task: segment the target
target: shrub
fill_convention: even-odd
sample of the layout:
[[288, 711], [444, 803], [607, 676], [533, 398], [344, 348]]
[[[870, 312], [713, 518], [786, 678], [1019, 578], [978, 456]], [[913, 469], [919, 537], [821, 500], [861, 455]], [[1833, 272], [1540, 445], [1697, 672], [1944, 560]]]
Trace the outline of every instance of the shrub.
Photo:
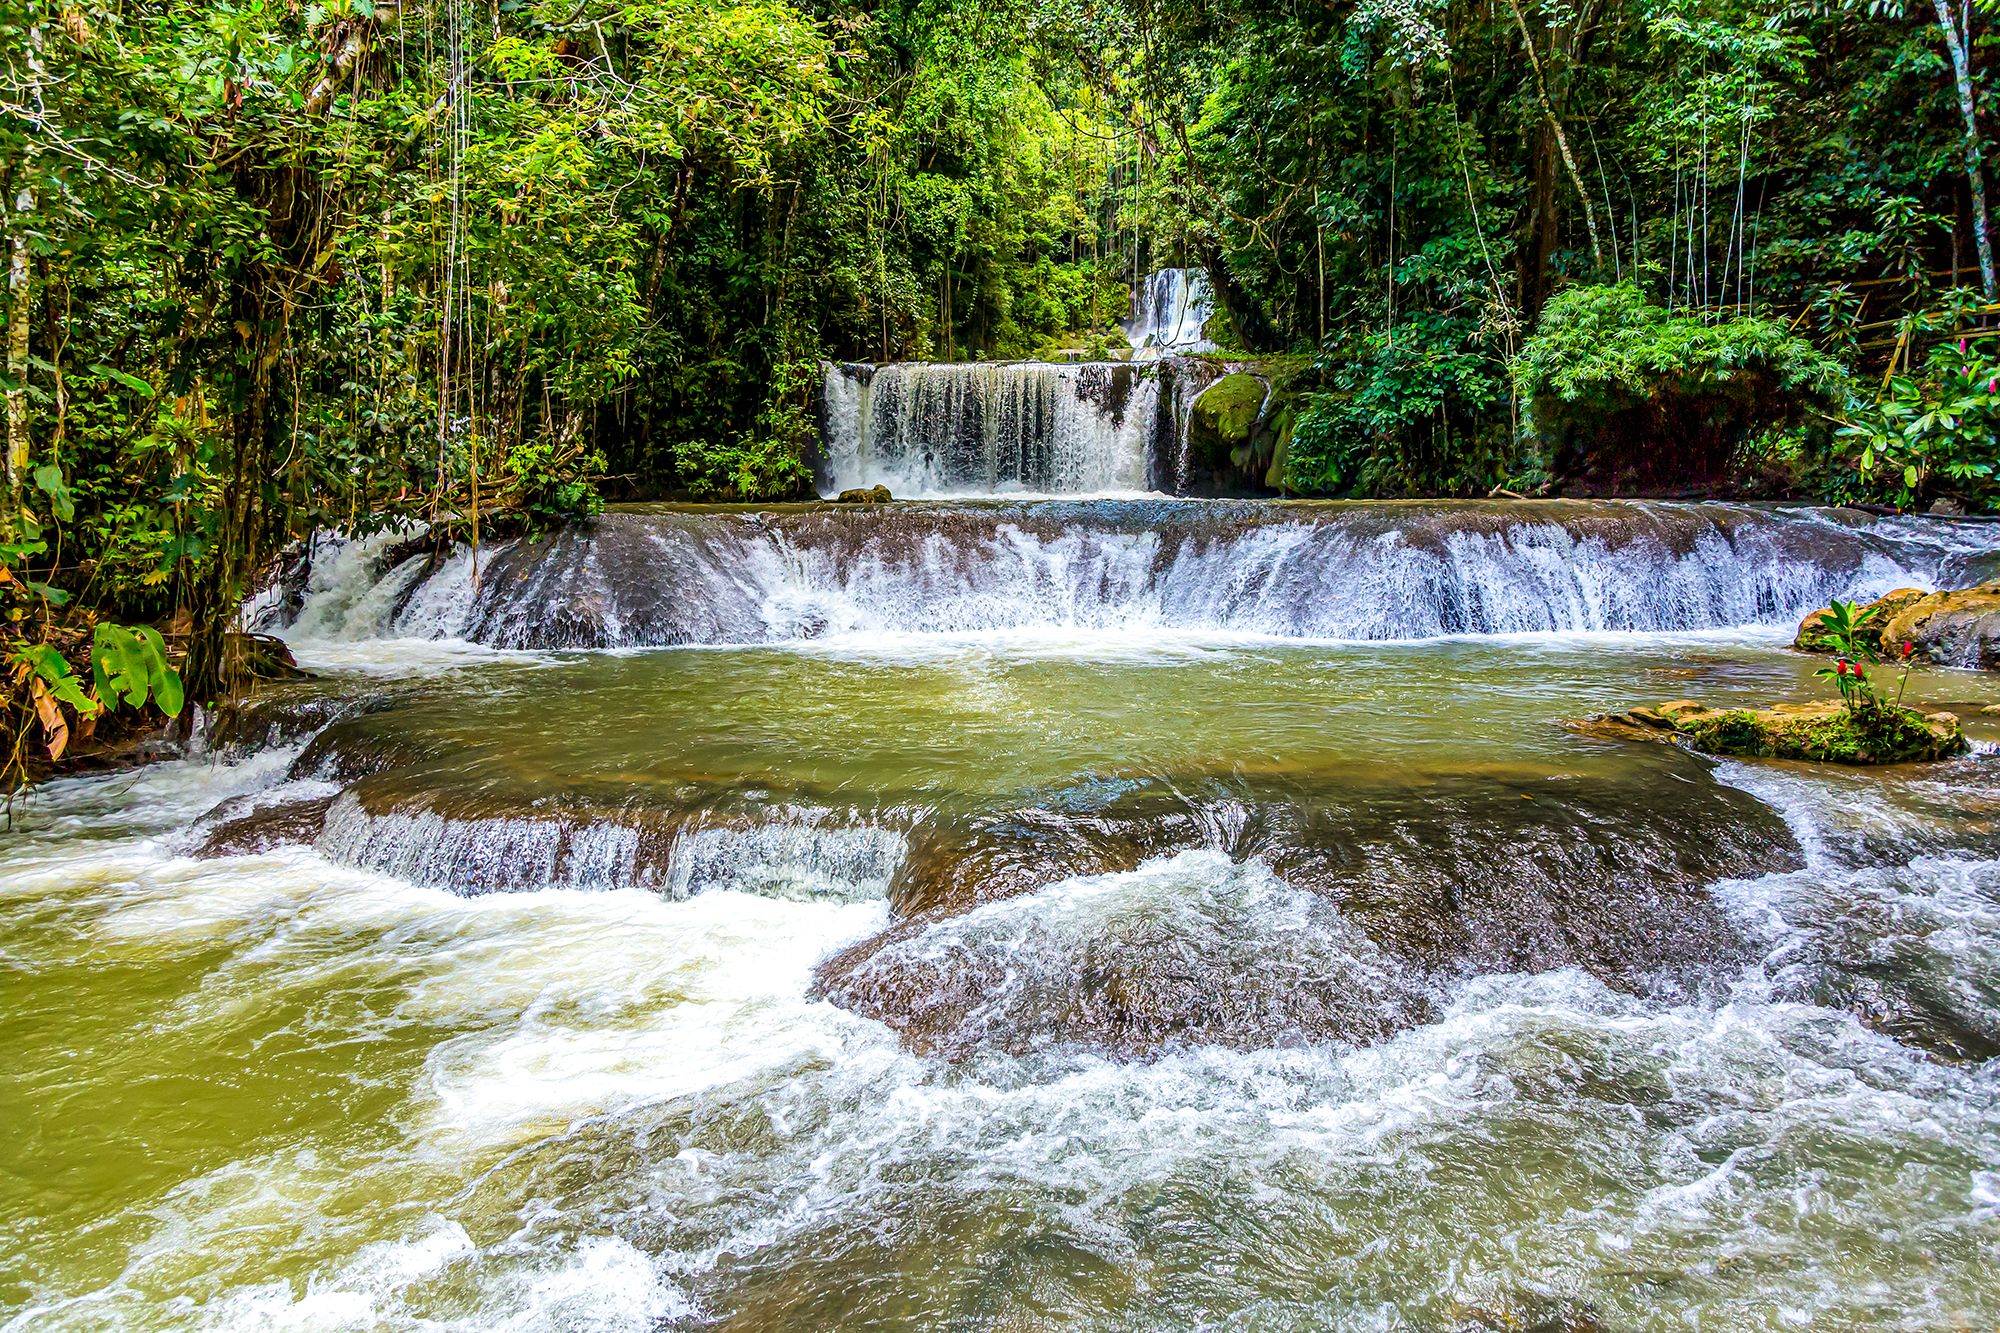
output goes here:
[[771, 395], [757, 416], [752, 429], [723, 445], [695, 439], [674, 445], [674, 462], [689, 493], [703, 499], [753, 501], [795, 498], [813, 481], [807, 457], [815, 436], [812, 408], [813, 391], [820, 381], [817, 362], [798, 360], [779, 364], [773, 376]]
[[1920, 375], [1895, 377], [1878, 400], [1856, 395], [1839, 436], [1861, 450], [1851, 460], [1851, 471], [1835, 476], [1831, 499], [1874, 500], [1912, 508], [1948, 494], [1977, 509], [1993, 509], [2000, 494], [2000, 361], [1983, 344], [1962, 340], [1933, 348]]
[[503, 514], [515, 516], [532, 532], [592, 517], [604, 508], [597, 486], [606, 466], [603, 454], [571, 435], [544, 433], [510, 447], [506, 456], [498, 503]]
[[1511, 449], [1504, 412], [1506, 389], [1503, 364], [1485, 350], [1479, 324], [1468, 316], [1423, 313], [1400, 322], [1393, 336], [1376, 330], [1319, 360], [1325, 388], [1304, 396], [1287, 452], [1286, 487], [1304, 493], [1349, 493], [1366, 496], [1485, 494], [1504, 474]]
[[1811, 431], [1844, 400], [1848, 382], [1841, 365], [1774, 321], [1745, 317], [1716, 320], [1670, 314], [1629, 285], [1575, 287], [1551, 299], [1513, 366], [1515, 382], [1526, 405], [1529, 430], [1556, 476], [1591, 492], [1711, 492], [1737, 486], [1746, 446], [1799, 430]]

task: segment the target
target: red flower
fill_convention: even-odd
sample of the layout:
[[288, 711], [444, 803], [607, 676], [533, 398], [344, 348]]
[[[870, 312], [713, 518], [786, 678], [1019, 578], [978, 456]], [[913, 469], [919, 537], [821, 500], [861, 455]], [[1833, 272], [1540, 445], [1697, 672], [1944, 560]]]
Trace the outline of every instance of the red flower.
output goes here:
[[1913, 644], [1909, 641], [1905, 641], [1902, 646], [1902, 655], [1907, 658], [1913, 654]]
[[1850, 664], [1846, 660], [1842, 659], [1836, 662], [1836, 676], [1842, 676], [1848, 674]]

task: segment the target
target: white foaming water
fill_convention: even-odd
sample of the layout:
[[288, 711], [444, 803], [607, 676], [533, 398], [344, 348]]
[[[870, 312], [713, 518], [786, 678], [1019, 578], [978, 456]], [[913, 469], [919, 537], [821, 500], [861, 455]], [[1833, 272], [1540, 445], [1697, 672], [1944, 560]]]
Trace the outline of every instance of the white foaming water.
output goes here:
[[707, 887], [723, 887], [739, 892], [800, 901], [866, 901], [886, 898], [891, 880], [906, 854], [906, 838], [894, 830], [871, 826], [833, 828], [797, 811], [788, 820], [745, 829], [711, 828], [688, 831], [676, 838], [661, 882], [664, 892], [683, 899]]
[[554, 887], [601, 890], [648, 882], [635, 863], [640, 841], [638, 831], [612, 823], [573, 822], [516, 817], [454, 818], [433, 811], [369, 813], [351, 792], [333, 802], [316, 846], [332, 860], [385, 873], [416, 883], [467, 890], [520, 887]]
[[314, 624], [347, 639], [472, 640], [506, 649], [760, 643], [1021, 631], [1219, 634], [1343, 640], [1412, 640], [1451, 636], [1592, 632], [1683, 632], [1790, 623], [1837, 595], [1863, 596], [1933, 579], [1942, 548], [1912, 538], [1859, 535], [1814, 516], [1662, 505], [1547, 511], [1565, 519], [1497, 521], [1485, 510], [1418, 509], [1250, 506], [1246, 522], [1195, 505], [1109, 506], [1096, 501], [1049, 528], [1041, 508], [896, 507], [878, 512], [703, 516], [682, 512], [609, 514], [592, 530], [532, 548], [518, 544], [489, 548], [481, 579], [462, 553], [412, 589], [410, 566], [373, 577], [391, 596], [355, 591], [353, 564], [310, 607]]
[[845, 827], [828, 823], [822, 811], [774, 810], [769, 821], [742, 827], [699, 827], [653, 831], [600, 815], [523, 813], [481, 818], [426, 809], [371, 812], [350, 792], [333, 802], [315, 845], [322, 855], [343, 865], [385, 873], [409, 882], [468, 894], [550, 888], [601, 891], [638, 886], [681, 900], [702, 892], [726, 891], [801, 901], [864, 902], [883, 899], [907, 848], [902, 833], [875, 826]]
[[[457, 897], [333, 866], [310, 850], [203, 864], [177, 859], [151, 841], [257, 774], [166, 764], [124, 788], [100, 779], [56, 788], [35, 811], [39, 824], [0, 852], [0, 896], [50, 929], [10, 944], [9, 963], [30, 973], [86, 948], [95, 966], [199, 959], [185, 984], [150, 1005], [146, 1042], [229, 1062], [235, 1075], [332, 1078], [299, 1106], [337, 1104], [339, 1115], [203, 1156], [109, 1220], [110, 1263], [50, 1269], [25, 1291], [13, 1327], [656, 1329], [736, 1317], [766, 1326], [946, 1322], [974, 1283], [993, 1319], [1160, 1329], [1249, 1321], [1316, 1327], [1462, 1322], [1468, 1308], [1523, 1323], [1539, 1299], [1616, 1328], [1672, 1317], [1706, 1326], [1990, 1326], [2000, 1309], [1990, 1278], [2000, 1099], [1993, 1069], [1941, 1066], [1831, 1010], [1778, 998], [1754, 967], [1725, 1000], [1681, 1005], [1617, 994], [1574, 971], [1462, 984], [1434, 1021], [1361, 1050], [1321, 1044], [1240, 1052], [1205, 1046], [1129, 1062], [1069, 1052], [946, 1063], [909, 1056], [880, 1026], [806, 998], [815, 959], [883, 925], [883, 907], [707, 892], [679, 902], [636, 891]], [[1187, 942], [1192, 956], [1304, 974], [1342, 946], [1338, 921], [1256, 868], [1199, 853], [1048, 889], [929, 938], [944, 959], [1004, 958], [1008, 939], [1045, 964], [1101, 932]], [[1969, 877], [1940, 899], [1966, 936], [1993, 942], [1992, 882]], [[1019, 1001], [1036, 987], [1018, 976], [1001, 989]]]
[[1214, 311], [1213, 292], [1205, 269], [1167, 268], [1149, 275], [1134, 288], [1132, 315], [1123, 327], [1138, 359], [1153, 359], [1164, 355], [1191, 354], [1215, 350], [1215, 344], [1207, 339], [1203, 330]]
[[1102, 1041], [1108, 1031], [1130, 1033], [1135, 1025], [1191, 1031], [1200, 1039], [1225, 1040], [1240, 1023], [1271, 1044], [1368, 1037], [1410, 1023], [1419, 988], [1326, 900], [1283, 883], [1262, 862], [1236, 863], [1217, 851], [1190, 851], [1144, 863], [1134, 871], [1065, 879], [1027, 895], [989, 903], [941, 920], [882, 948], [839, 985], [929, 991], [948, 1016], [941, 1043], [948, 1048], [1027, 1049]]
[[315, 534], [310, 542], [308, 571], [303, 603], [297, 617], [287, 628], [290, 636], [305, 641], [338, 636], [344, 627], [356, 623], [380, 623], [386, 620], [397, 598], [403, 594], [421, 569], [414, 561], [405, 565], [403, 578], [377, 578], [385, 550], [412, 535], [408, 530], [388, 530], [351, 540], [334, 534]]
[[1013, 493], [1096, 494], [1146, 491], [1158, 422], [1158, 380], [1123, 363], [1052, 364], [1018, 363], [827, 365], [824, 374], [826, 493], [884, 483], [900, 499]]

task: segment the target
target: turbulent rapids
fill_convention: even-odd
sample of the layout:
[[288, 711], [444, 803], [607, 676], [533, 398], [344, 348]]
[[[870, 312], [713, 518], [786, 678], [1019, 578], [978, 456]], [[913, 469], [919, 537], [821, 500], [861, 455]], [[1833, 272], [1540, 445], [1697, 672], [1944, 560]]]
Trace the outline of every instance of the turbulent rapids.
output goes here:
[[730, 513], [661, 507], [614, 510], [586, 531], [448, 555], [415, 555], [385, 572], [373, 547], [325, 550], [313, 564], [314, 589], [292, 631], [296, 638], [459, 638], [508, 649], [750, 644], [853, 636], [1037, 631], [1208, 632], [1328, 639], [1385, 640], [1559, 631], [1681, 631], [1791, 622], [1836, 594], [1949, 578], [1956, 558], [1950, 541], [1903, 526], [1815, 511], [1631, 503], [1307, 504], [1098, 501], [902, 505], [863, 513], [809, 505]]
[[275, 688], [212, 725], [204, 756], [41, 792], [0, 856], [8, 1064], [46, 1129], [0, 1142], [1, 1318], [12, 1328], [584, 1329], [1288, 1326], [1293, 1327], [1991, 1326], [2000, 1316], [1991, 1230], [2000, 1213], [2000, 789], [1990, 676], [1919, 670], [1910, 698], [1964, 716], [1979, 751], [1939, 766], [1829, 772], [1587, 739], [1562, 720], [1689, 693], [1721, 703], [1807, 696], [1815, 663], [1783, 648], [1798, 616], [1835, 596], [1974, 582], [1997, 558], [1984, 529], [1823, 510], [1635, 503], [1344, 504], [995, 498], [869, 506], [624, 507], [553, 539], [438, 550], [416, 533], [316, 542], [250, 610], [324, 677]]

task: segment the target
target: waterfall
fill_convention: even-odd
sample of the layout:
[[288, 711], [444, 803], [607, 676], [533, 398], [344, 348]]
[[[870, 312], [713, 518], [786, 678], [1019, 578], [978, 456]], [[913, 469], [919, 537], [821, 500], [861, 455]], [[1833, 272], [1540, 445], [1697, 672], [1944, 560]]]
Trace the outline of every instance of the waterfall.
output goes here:
[[351, 790], [331, 802], [314, 842], [320, 852], [336, 862], [465, 893], [547, 888], [598, 890], [639, 885], [681, 900], [703, 891], [727, 890], [795, 900], [860, 901], [883, 898], [904, 852], [904, 837], [892, 828], [828, 824], [821, 811], [776, 809], [768, 821], [736, 827], [676, 827], [676, 820], [657, 811], [629, 810], [620, 815], [600, 810], [552, 811], [535, 808], [478, 812], [434, 808], [428, 796], [402, 794], [385, 809], [372, 810]]
[[900, 505], [868, 510], [806, 505], [724, 513], [669, 506], [626, 507], [540, 543], [493, 543], [476, 581], [466, 557], [373, 570], [311, 593], [293, 637], [462, 639], [504, 648], [757, 644], [848, 637], [1016, 632], [1203, 633], [1360, 640], [1557, 632], [1678, 631], [1790, 623], [1834, 597], [1948, 580], [1960, 535], [1916, 522], [1861, 519], [1839, 511], [1637, 502], [1284, 503], [1091, 500]]
[[881, 483], [900, 498], [1016, 493], [1097, 494], [1144, 491], [1148, 486], [1158, 426], [1158, 380], [1125, 363], [1019, 363], [829, 365], [825, 367], [823, 473], [826, 493]]
[[1215, 345], [1204, 337], [1204, 327], [1213, 313], [1213, 294], [1206, 272], [1198, 268], [1167, 268], [1149, 275], [1134, 288], [1132, 314], [1124, 327], [1137, 358], [1142, 359], [1215, 350]]

